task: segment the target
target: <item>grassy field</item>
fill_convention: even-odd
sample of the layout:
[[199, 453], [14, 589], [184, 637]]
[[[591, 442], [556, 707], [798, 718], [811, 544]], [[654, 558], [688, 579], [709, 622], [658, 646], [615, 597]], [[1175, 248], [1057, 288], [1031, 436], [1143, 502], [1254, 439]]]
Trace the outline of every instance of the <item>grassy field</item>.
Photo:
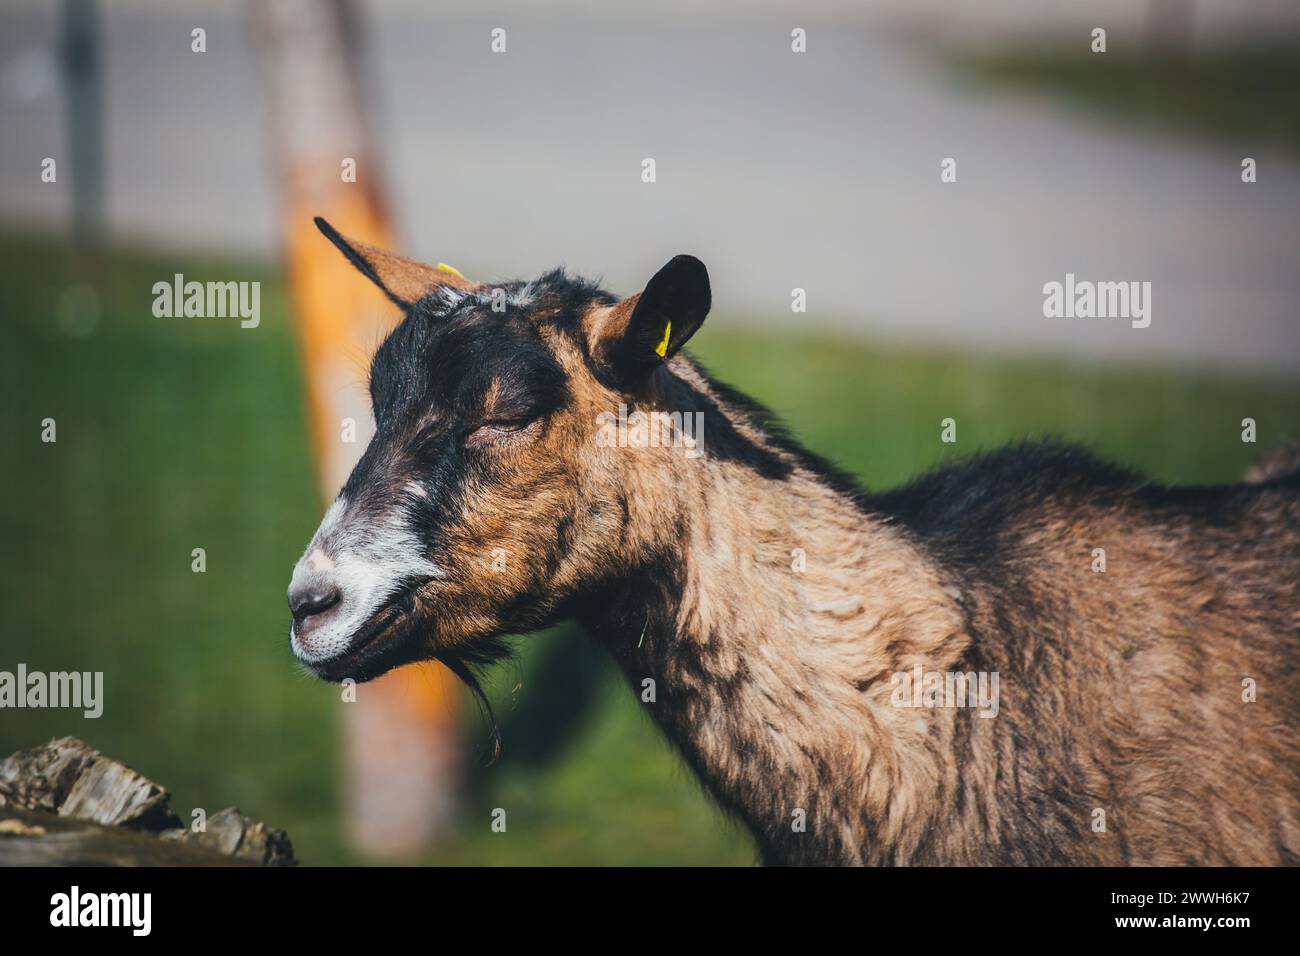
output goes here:
[[[0, 711], [0, 755], [60, 734], [76, 734], [173, 788], [176, 808], [238, 806], [287, 830], [307, 863], [352, 862], [338, 835], [339, 774], [335, 689], [303, 677], [287, 651], [284, 595], [288, 573], [319, 518], [304, 435], [301, 393], [281, 283], [270, 267], [162, 254], [115, 254], [106, 264], [101, 314], [93, 329], [67, 286], [70, 262], [64, 247], [29, 236], [0, 238], [0, 310], [6, 329], [0, 377], [5, 462], [0, 577], [0, 668], [103, 670], [107, 689], [104, 716], [96, 722], [54, 710]], [[827, 335], [754, 331], [737, 317], [719, 316], [701, 331], [695, 352], [716, 372], [779, 410], [807, 442], [879, 487], [897, 482], [938, 460], [1028, 435], [1052, 434], [1083, 442], [1167, 481], [1232, 481], [1261, 450], [1300, 430], [1300, 387], [1146, 368], [1096, 369], [1062, 364], [887, 351]], [[713, 809], [599, 652], [565, 629], [522, 641], [519, 659], [492, 671], [491, 692], [505, 729], [502, 762], [472, 774], [460, 825], [426, 863], [752, 863], [749, 838]], [[151, 285], [179, 271], [189, 276], [262, 280], [262, 326], [242, 331], [234, 320], [154, 319]], [[491, 835], [485, 822], [496, 805], [510, 807], [509, 835]], [[1242, 445], [1239, 422], [1248, 415], [1259, 422], [1259, 446]], [[939, 443], [939, 422], [948, 416], [959, 422], [956, 448]], [[482, 752], [486, 737], [467, 708], [472, 752]], [[56, 419], [58, 443], [40, 442], [41, 420]], [[207, 573], [191, 572], [191, 550], [206, 548]]]
[[1075, 43], [1067, 47], [1047, 45], [960, 55], [953, 64], [964, 78], [1000, 87], [1042, 91], [1075, 102], [1120, 121], [1139, 122], [1145, 128], [1164, 127], [1214, 138], [1261, 143], [1274, 142], [1294, 150], [1300, 149], [1300, 49], [1292, 43], [1201, 51], [1185, 56], [1158, 56], [1147, 50], [1113, 46], [1104, 54], [1093, 54], [1087, 46]]

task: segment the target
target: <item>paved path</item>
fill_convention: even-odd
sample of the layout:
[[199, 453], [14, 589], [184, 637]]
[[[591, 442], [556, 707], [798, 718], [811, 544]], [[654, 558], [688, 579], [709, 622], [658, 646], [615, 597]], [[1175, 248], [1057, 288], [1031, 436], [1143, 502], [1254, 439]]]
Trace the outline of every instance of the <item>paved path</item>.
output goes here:
[[[837, 325], [876, 338], [903, 338], [1005, 350], [1203, 363], [1286, 374], [1300, 368], [1300, 165], [1252, 142], [1215, 146], [1116, 127], [1048, 100], [963, 90], [937, 63], [866, 24], [809, 23], [809, 54], [791, 55], [784, 21], [716, 22], [686, 18], [651, 26], [634, 20], [508, 19], [508, 54], [488, 53], [490, 21], [464, 11], [445, 21], [408, 9], [372, 19], [371, 60], [384, 158], [412, 252], [484, 277], [527, 273], [562, 261], [580, 272], [601, 273], [616, 291], [631, 292], [676, 251], [693, 251], [711, 267], [717, 312], [750, 314], [755, 321]], [[188, 36], [196, 16], [127, 8], [107, 15], [110, 218], [123, 235], [273, 252], [275, 205], [255, 60], [244, 26], [236, 18], [208, 19], [208, 54], [190, 54]], [[60, 103], [40, 54], [55, 34], [48, 13], [0, 14], [0, 218], [52, 220], [64, 214], [62, 191], [36, 182], [40, 158], [63, 150]], [[1087, 280], [1149, 280], [1153, 285], [1153, 324], [1138, 331], [1122, 320], [1043, 318], [1041, 287], [1071, 272]], [[1239, 182], [1242, 155], [1260, 159], [1260, 182]], [[939, 161], [957, 158], [958, 184], [939, 184]], [[789, 313], [790, 292], [807, 289], [808, 314]], [[657, 160], [658, 183], [640, 182], [642, 158]]]

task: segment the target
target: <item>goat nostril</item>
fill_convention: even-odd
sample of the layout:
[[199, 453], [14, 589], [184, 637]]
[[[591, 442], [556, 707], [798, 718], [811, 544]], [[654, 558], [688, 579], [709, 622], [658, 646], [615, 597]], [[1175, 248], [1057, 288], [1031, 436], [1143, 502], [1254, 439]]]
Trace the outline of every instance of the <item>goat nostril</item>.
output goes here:
[[291, 612], [295, 622], [301, 623], [310, 616], [321, 614], [338, 604], [341, 599], [341, 593], [338, 588], [331, 585], [304, 591], [291, 595], [289, 603]]

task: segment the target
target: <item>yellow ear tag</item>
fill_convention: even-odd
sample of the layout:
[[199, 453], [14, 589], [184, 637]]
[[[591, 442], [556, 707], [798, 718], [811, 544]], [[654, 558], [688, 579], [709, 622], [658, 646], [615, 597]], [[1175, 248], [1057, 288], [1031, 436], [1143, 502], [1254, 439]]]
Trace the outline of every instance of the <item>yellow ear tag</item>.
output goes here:
[[671, 321], [669, 320], [666, 325], [663, 337], [663, 339], [656, 348], [656, 353], [661, 357], [665, 357], [669, 341], [671, 330]]
[[441, 262], [436, 265], [438, 270], [447, 272], [459, 278], [464, 278], [463, 274], [456, 269], [456, 268]]

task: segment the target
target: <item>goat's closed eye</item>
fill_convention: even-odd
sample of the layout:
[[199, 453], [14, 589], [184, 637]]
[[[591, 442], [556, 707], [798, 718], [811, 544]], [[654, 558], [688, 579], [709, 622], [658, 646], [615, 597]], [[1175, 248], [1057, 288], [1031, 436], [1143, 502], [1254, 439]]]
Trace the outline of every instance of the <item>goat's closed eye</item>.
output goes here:
[[479, 447], [509, 441], [535, 433], [540, 426], [541, 418], [533, 418], [524, 420], [487, 422], [471, 430], [466, 436], [465, 445], [473, 447]]

